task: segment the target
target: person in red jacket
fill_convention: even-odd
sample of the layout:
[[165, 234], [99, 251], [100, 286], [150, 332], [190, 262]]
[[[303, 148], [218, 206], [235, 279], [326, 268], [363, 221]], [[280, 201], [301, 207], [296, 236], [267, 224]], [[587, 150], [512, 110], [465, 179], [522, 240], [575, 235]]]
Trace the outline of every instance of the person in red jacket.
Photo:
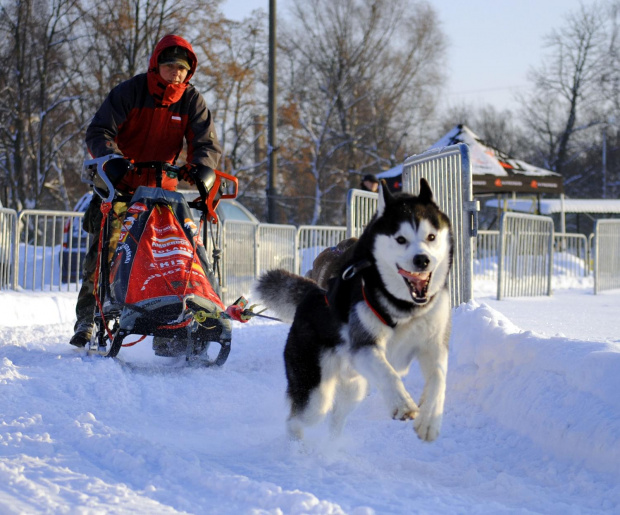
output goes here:
[[[181, 176], [191, 182], [202, 181], [208, 183], [220, 159], [221, 148], [217, 138], [212, 116], [203, 97], [189, 82], [197, 68], [197, 59], [190, 43], [178, 35], [166, 35], [156, 46], [151, 56], [147, 73], [139, 74], [113, 88], [93, 118], [86, 132], [85, 142], [90, 153], [94, 158], [114, 154], [124, 157], [107, 161], [104, 170], [122, 196], [129, 196], [141, 185], [156, 187], [155, 170], [137, 168], [133, 163], [156, 161], [175, 163], [183, 148], [184, 140], [187, 145], [186, 165]], [[84, 228], [94, 236], [91, 246], [84, 261], [81, 286], [76, 307], [76, 322], [70, 344], [83, 348], [90, 341], [94, 326], [95, 299], [93, 294], [99, 232], [101, 224], [100, 200], [95, 194], [84, 217]], [[111, 223], [109, 260], [114, 252], [127, 206], [127, 202], [114, 202]], [[164, 175], [161, 186], [165, 189], [175, 190], [178, 180]]]

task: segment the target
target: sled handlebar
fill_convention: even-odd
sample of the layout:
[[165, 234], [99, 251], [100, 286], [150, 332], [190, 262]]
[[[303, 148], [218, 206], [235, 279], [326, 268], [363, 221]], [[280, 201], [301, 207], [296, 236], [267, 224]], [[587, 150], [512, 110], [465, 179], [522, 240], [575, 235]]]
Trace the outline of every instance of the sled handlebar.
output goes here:
[[[107, 202], [111, 202], [114, 198], [116, 193], [116, 188], [106, 173], [104, 166], [107, 161], [118, 158], [125, 159], [124, 157], [116, 154], [110, 154], [97, 158], [90, 159], [84, 161], [81, 177], [82, 182], [89, 184], [100, 197]], [[154, 169], [156, 172], [157, 187], [161, 187], [162, 178], [164, 173], [171, 178], [177, 178], [180, 170], [180, 167], [161, 161], [146, 161], [148, 162], [132, 163], [134, 168], [145, 169]]]
[[[213, 183], [206, 194], [206, 199], [203, 195], [203, 190], [196, 191], [197, 195], [196, 200], [188, 202], [189, 207], [199, 210], [204, 214], [207, 221], [214, 224], [218, 223], [219, 219], [216, 212], [216, 209], [221, 199], [233, 199], [237, 197], [238, 191], [238, 181], [236, 177], [225, 173], [219, 170], [214, 170], [215, 176]], [[231, 184], [233, 191], [227, 194], [226, 189]]]
[[[219, 203], [220, 199], [233, 199], [237, 197], [238, 191], [238, 181], [236, 177], [225, 173], [218, 170], [214, 170], [216, 177], [214, 183], [209, 191], [206, 199], [201, 197], [202, 200], [200, 209], [205, 215], [207, 221], [214, 224], [218, 224], [218, 217], [216, 212], [216, 208]], [[233, 186], [233, 193], [226, 193], [225, 189], [228, 184]]]
[[[213, 184], [204, 199], [200, 194], [201, 200], [189, 203], [194, 207], [203, 212], [210, 223], [218, 223], [218, 217], [216, 213], [216, 208], [219, 203], [220, 199], [233, 199], [237, 197], [238, 191], [238, 178], [218, 170], [214, 170], [216, 176]], [[104, 166], [107, 160], [124, 157], [116, 154], [112, 154], [84, 161], [81, 177], [81, 181], [93, 187], [94, 192], [106, 202], [112, 202], [116, 195], [116, 189], [104, 170]], [[180, 167], [161, 161], [149, 161], [133, 163], [134, 167], [140, 169], [154, 169], [157, 173], [157, 186], [161, 188], [162, 177], [164, 173], [171, 178], [178, 178]], [[230, 184], [233, 188], [233, 193], [226, 193], [225, 188]]]
[[115, 196], [116, 191], [114, 186], [104, 170], [104, 165], [108, 160], [116, 158], [122, 158], [123, 156], [112, 154], [101, 157], [84, 160], [81, 176], [81, 181], [93, 187], [94, 192], [106, 202], [112, 202]]

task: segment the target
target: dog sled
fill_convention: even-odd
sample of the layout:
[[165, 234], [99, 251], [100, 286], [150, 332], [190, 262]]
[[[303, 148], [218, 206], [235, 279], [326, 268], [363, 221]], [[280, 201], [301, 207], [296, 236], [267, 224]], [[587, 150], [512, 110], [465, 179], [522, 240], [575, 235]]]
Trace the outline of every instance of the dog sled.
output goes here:
[[[140, 186], [131, 197], [121, 197], [104, 171], [105, 162], [120, 156], [112, 155], [85, 161], [81, 179], [92, 186], [94, 193], [101, 198], [102, 219], [95, 276], [95, 331], [87, 349], [89, 353], [115, 358], [123, 348], [135, 345], [151, 335], [153, 343], [153, 356], [184, 358], [187, 364], [195, 366], [222, 366], [226, 361], [231, 349], [232, 319], [247, 321], [246, 301], [242, 298], [227, 309], [221, 301], [218, 280], [209, 262], [199, 229], [193, 219], [190, 208], [197, 208], [201, 213], [200, 225], [218, 223], [216, 208], [220, 199], [237, 197], [237, 181], [235, 177], [217, 171], [210, 185], [201, 184], [195, 201], [188, 203], [181, 194], [161, 188], [163, 174], [173, 177], [178, 176], [179, 168], [164, 162], [135, 163], [134, 167], [156, 172], [157, 188]], [[112, 206], [114, 202], [127, 202], [127, 211], [122, 224], [118, 244], [110, 262], [110, 240], [112, 217], [117, 216]], [[223, 180], [233, 185], [234, 192], [230, 194], [223, 192]]]

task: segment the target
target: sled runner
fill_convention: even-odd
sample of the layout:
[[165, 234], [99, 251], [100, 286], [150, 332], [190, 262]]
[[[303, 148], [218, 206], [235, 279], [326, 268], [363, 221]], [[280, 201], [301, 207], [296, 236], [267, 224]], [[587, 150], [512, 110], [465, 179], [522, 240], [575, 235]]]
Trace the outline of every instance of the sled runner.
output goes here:
[[[140, 186], [130, 198], [119, 195], [104, 170], [104, 163], [119, 156], [111, 155], [85, 161], [81, 179], [92, 186], [95, 194], [101, 198], [102, 223], [98, 251], [98, 262], [95, 280], [95, 296], [97, 303], [94, 334], [88, 352], [114, 358], [124, 346], [135, 345], [146, 336], [153, 336], [153, 350], [155, 355], [169, 357], [185, 356], [187, 363], [200, 366], [223, 365], [230, 353], [231, 339], [231, 318], [220, 298], [219, 286], [208, 260], [199, 230], [192, 217], [190, 206], [202, 212], [201, 223], [218, 223], [215, 209], [220, 198], [235, 198], [237, 193], [237, 179], [218, 170], [212, 185], [199, 185], [200, 198], [188, 204], [182, 194], [161, 188], [163, 173], [175, 178], [179, 168], [164, 162], [133, 163], [136, 168], [156, 172], [157, 188]], [[122, 224], [118, 244], [110, 262], [110, 238], [112, 217], [116, 216], [112, 202], [127, 202], [128, 208]], [[224, 194], [221, 190], [222, 179], [234, 185], [234, 194]], [[220, 344], [215, 358], [210, 358], [208, 350], [212, 343]], [[134, 336], [131, 342], [125, 340], [130, 335]]]

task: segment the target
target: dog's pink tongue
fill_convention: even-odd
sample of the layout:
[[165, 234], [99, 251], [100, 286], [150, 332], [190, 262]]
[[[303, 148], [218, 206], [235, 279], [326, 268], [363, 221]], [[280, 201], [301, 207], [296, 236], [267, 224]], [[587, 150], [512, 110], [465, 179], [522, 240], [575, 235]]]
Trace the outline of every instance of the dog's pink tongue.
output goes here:
[[421, 273], [410, 272], [403, 269], [399, 268], [398, 273], [406, 278], [413, 284], [414, 284], [416, 289], [421, 290], [426, 284], [430, 276], [430, 272], [419, 272]]

